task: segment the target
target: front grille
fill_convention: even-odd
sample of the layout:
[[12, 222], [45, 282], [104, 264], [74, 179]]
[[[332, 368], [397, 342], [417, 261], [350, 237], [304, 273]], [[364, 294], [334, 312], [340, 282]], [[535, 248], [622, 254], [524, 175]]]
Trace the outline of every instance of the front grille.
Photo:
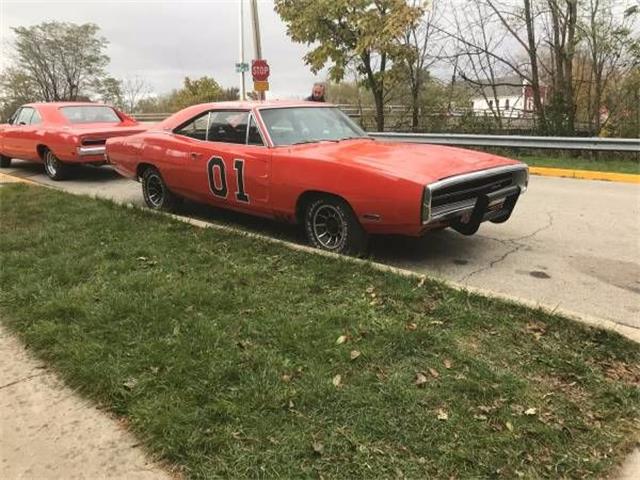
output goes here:
[[481, 195], [485, 195], [512, 185], [514, 180], [514, 172], [508, 172], [471, 180], [463, 181], [439, 188], [432, 192], [432, 209], [443, 206], [462, 203], [472, 200], [474, 205], [476, 199]]

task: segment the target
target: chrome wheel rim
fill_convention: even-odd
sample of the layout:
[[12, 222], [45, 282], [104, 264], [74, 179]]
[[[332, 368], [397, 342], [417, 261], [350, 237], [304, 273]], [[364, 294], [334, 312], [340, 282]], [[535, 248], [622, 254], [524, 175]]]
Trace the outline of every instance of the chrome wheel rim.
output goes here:
[[57, 158], [54, 156], [52, 152], [48, 151], [47, 152], [45, 158], [45, 170], [46, 168], [48, 174], [53, 177], [56, 176], [58, 168], [57, 162]]
[[346, 235], [346, 225], [338, 209], [331, 205], [322, 205], [314, 212], [312, 220], [312, 227], [315, 238], [322, 247], [326, 249], [331, 250], [340, 248]]
[[147, 198], [150, 204], [154, 207], [160, 207], [162, 203], [165, 194], [164, 187], [163, 183], [159, 176], [154, 174], [148, 177], [146, 183], [146, 188]]

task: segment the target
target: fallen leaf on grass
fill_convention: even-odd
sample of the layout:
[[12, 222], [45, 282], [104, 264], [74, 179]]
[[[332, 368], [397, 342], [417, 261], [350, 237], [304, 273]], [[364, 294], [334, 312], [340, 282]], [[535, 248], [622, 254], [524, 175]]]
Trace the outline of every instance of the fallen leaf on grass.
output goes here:
[[535, 408], [528, 408], [524, 413], [524, 414], [529, 416], [533, 416], [537, 414], [537, 409]]
[[340, 374], [338, 374], [333, 377], [332, 382], [335, 387], [338, 388], [341, 386], [342, 379]]
[[437, 378], [439, 378], [440, 375], [439, 375], [438, 371], [433, 368], [428, 368], [428, 370], [432, 377]]
[[409, 322], [411, 323], [407, 323], [405, 327], [407, 331], [415, 331], [417, 328], [417, 324], [414, 322]]
[[345, 343], [347, 340], [347, 336], [343, 335], [342, 335], [337, 338], [336, 343], [338, 345]]
[[443, 409], [439, 409], [437, 413], [437, 419], [443, 421], [449, 420], [448, 419], [449, 417], [447, 412]]
[[485, 415], [481, 414], [476, 414], [472, 417], [475, 419], [481, 421], [485, 421], [489, 418]]
[[423, 387], [427, 382], [427, 378], [423, 373], [419, 372], [418, 372], [414, 381], [414, 384], [419, 387]]
[[426, 278], [426, 276], [421, 276], [417, 286], [420, 287], [421, 287], [425, 284]]
[[284, 374], [281, 376], [281, 380], [286, 383], [290, 382], [292, 377], [290, 376], [292, 375]]
[[357, 359], [361, 354], [361, 352], [357, 350], [352, 350], [350, 353], [350, 359], [353, 360]]
[[445, 358], [443, 362], [446, 369], [450, 369], [452, 367], [452, 363], [451, 360]]
[[131, 378], [123, 382], [123, 386], [128, 390], [132, 390], [137, 384], [138, 382], [139, 381], [134, 378]]
[[324, 449], [324, 445], [320, 442], [313, 442], [312, 445], [313, 451], [318, 455], [322, 455]]
[[510, 431], [512, 432], [514, 429], [514, 428], [511, 422], [509, 421], [508, 420], [505, 424], [506, 428]]

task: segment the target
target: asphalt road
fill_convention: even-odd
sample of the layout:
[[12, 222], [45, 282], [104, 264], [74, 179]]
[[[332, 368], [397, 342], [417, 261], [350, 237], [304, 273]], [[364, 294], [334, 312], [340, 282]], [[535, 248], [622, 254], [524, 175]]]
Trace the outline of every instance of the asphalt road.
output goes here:
[[[530, 182], [529, 191], [521, 198], [511, 219], [503, 224], [484, 223], [476, 235], [465, 237], [449, 229], [417, 239], [398, 237], [377, 237], [372, 240], [371, 253], [376, 261], [453, 281], [465, 285], [533, 301], [551, 308], [558, 308], [640, 329], [640, 185], [583, 180], [576, 180], [533, 176]], [[43, 174], [42, 166], [14, 160], [11, 168], [3, 172], [42, 183], [51, 184], [73, 193], [94, 195], [139, 205], [143, 204], [140, 186], [135, 182], [121, 178], [108, 167], [77, 169], [72, 179], [62, 182], [52, 182]], [[215, 222], [220, 222], [297, 242], [305, 242], [299, 229], [289, 226], [197, 205], [187, 205], [184, 213]]]

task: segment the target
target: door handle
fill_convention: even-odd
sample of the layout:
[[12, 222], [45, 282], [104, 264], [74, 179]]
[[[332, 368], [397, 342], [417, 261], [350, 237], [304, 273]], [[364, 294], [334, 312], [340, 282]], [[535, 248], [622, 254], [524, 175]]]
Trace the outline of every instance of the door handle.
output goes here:
[[202, 154], [201, 153], [191, 152], [190, 156], [192, 160], [196, 160], [201, 158], [202, 156]]

